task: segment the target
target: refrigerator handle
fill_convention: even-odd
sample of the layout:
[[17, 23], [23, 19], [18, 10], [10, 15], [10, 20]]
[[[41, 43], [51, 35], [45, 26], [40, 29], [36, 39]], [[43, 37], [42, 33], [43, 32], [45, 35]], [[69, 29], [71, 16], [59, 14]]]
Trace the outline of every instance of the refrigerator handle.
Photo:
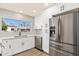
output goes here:
[[58, 41], [61, 42], [61, 22], [60, 17], [59, 15], [58, 24]]

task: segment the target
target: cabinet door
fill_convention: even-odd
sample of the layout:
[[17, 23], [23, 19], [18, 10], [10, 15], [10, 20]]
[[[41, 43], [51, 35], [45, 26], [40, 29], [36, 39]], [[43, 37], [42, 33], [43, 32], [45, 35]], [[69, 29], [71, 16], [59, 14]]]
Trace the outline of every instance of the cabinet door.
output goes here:
[[77, 8], [79, 8], [79, 3], [61, 3], [63, 4], [59, 4], [60, 13], [64, 12]]
[[11, 40], [3, 40], [2, 44], [3, 44], [4, 47], [2, 49], [2, 55], [10, 55], [12, 51], [12, 47], [11, 42], [12, 44]]
[[71, 9], [79, 8], [79, 3], [64, 3], [64, 11], [73, 10]]
[[26, 38], [22, 38], [21, 43], [20, 42], [22, 49], [23, 50], [27, 50], [28, 45], [29, 47], [28, 43], [28, 39]]
[[12, 40], [12, 48], [13, 46], [12, 53], [13, 51], [12, 55], [16, 54], [22, 51], [21, 40], [20, 38], [16, 38]]
[[22, 38], [21, 45], [24, 50], [30, 49], [35, 47], [34, 37], [28, 37], [26, 38]]

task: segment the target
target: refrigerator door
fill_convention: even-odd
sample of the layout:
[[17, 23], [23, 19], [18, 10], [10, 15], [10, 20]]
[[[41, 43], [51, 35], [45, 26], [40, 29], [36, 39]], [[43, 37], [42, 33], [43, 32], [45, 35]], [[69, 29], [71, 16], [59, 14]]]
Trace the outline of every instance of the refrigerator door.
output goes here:
[[61, 35], [62, 37], [61, 38], [62, 42], [72, 44], [74, 44], [73, 33], [73, 13], [68, 13], [70, 14], [61, 15], [60, 19], [62, 24], [62, 28]]
[[[77, 49], [76, 43], [76, 39], [74, 38], [76, 38], [74, 34], [75, 32], [74, 31], [74, 27], [76, 27], [76, 23], [75, 25], [76, 21], [75, 23], [76, 19], [74, 22], [74, 13], [69, 13], [67, 14], [61, 15], [60, 19], [62, 23], [62, 27], [61, 36], [61, 41], [63, 42], [62, 49], [63, 50], [68, 52], [69, 53], [76, 55], [76, 47]], [[75, 31], [76, 31], [76, 30], [75, 29]]]
[[79, 57], [79, 11], [76, 16], [77, 16], [77, 54]]
[[55, 31], [54, 40], [52, 37], [53, 40], [58, 41], [58, 22], [59, 16], [55, 17], [53, 17], [53, 22], [55, 27]]

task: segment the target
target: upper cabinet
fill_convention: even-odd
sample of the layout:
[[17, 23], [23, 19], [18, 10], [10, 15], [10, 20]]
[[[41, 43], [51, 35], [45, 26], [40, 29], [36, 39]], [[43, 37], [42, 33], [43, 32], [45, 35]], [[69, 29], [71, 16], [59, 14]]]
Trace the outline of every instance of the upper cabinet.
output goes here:
[[59, 4], [59, 13], [60, 13], [71, 10], [77, 8], [79, 8], [79, 3], [63, 3]]

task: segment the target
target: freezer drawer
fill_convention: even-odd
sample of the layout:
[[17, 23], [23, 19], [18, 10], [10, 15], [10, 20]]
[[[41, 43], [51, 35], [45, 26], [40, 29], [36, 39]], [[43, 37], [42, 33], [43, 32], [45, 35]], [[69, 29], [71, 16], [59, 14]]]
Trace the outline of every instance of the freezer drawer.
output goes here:
[[62, 52], [59, 50], [53, 47], [50, 47], [49, 50], [49, 55], [52, 56], [62, 56]]
[[62, 56], [73, 56], [76, 55], [68, 52], [62, 51]]
[[50, 47], [49, 50], [49, 55], [52, 56], [73, 56], [76, 55], [71, 53], [61, 50], [57, 49], [53, 47]]
[[61, 49], [67, 51], [71, 53], [75, 53], [75, 49], [73, 49], [77, 47], [73, 45], [63, 44]]
[[75, 47], [76, 49], [77, 47], [77, 46], [66, 44], [57, 42], [51, 41], [50, 40], [50, 44], [49, 42], [50, 46], [52, 46], [58, 48], [62, 50], [63, 50], [67, 51], [71, 53], [75, 53], [76, 54], [75, 50], [76, 51]]

